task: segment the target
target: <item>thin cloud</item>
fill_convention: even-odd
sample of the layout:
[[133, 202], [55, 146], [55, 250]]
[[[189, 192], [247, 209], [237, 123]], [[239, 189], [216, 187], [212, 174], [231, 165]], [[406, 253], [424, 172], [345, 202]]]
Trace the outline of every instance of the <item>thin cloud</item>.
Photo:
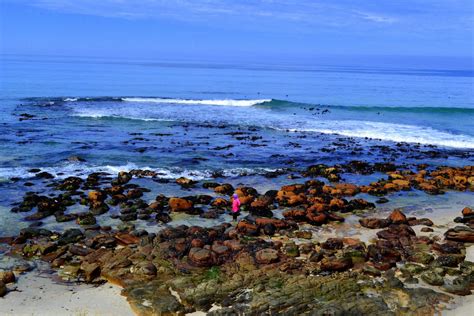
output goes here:
[[393, 17], [389, 17], [377, 14], [365, 12], [356, 11], [356, 12], [362, 19], [378, 23], [387, 23], [389, 24], [394, 23], [398, 21], [398, 19]]
[[459, 28], [466, 29], [466, 21], [472, 20], [473, 10], [469, 0], [448, 1], [434, 0], [371, 1], [358, 0], [318, 1], [302, 0], [298, 2], [287, 0], [139, 0], [17, 0], [3, 0], [65, 13], [90, 15], [114, 18], [137, 19], [173, 19], [186, 22], [197, 22], [201, 21], [205, 23], [224, 22], [235, 23], [247, 27], [276, 20], [289, 24], [293, 23], [311, 26], [319, 26], [336, 29], [345, 28], [389, 27], [411, 29], [415, 24], [417, 29], [433, 30]]

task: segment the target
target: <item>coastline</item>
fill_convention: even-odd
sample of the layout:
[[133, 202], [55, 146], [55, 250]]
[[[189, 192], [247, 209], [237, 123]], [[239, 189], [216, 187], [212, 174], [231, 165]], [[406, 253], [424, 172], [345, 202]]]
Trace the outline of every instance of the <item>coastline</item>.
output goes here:
[[[368, 185], [341, 183], [326, 184], [317, 180], [307, 180], [303, 184], [283, 185], [279, 191], [259, 195], [254, 188], [241, 186], [234, 190], [231, 184], [203, 183], [204, 189], [214, 191], [213, 196], [202, 194], [195, 181], [181, 177], [175, 182], [187, 190], [197, 190], [198, 195], [170, 198], [159, 195], [145, 203], [141, 198], [150, 180], [146, 178], [132, 179], [146, 171], [122, 172], [115, 179], [104, 175], [90, 175], [85, 182], [77, 177], [62, 180], [57, 188], [74, 192], [81, 186], [98, 188], [113, 182], [113, 187], [89, 191], [86, 203], [91, 210], [74, 216], [82, 230], [70, 228], [59, 234], [31, 226], [22, 230], [20, 236], [5, 239], [11, 246], [12, 253], [44, 260], [72, 278], [96, 285], [54, 283], [47, 263], [36, 261], [40, 268], [19, 276], [16, 285], [8, 285], [10, 290], [16, 286], [22, 292], [12, 291], [3, 298], [4, 305], [2, 313], [19, 314], [39, 313], [38, 306], [49, 306], [51, 301], [55, 302], [44, 315], [96, 313], [106, 315], [149, 315], [159, 311], [197, 315], [210, 310], [209, 303], [185, 306], [189, 301], [210, 300], [216, 314], [250, 307], [234, 302], [221, 307], [222, 298], [213, 299], [208, 292], [188, 292], [191, 287], [216, 286], [215, 281], [235, 282], [234, 277], [247, 270], [264, 284], [278, 277], [277, 289], [298, 282], [313, 282], [303, 286], [323, 286], [328, 282], [345, 284], [355, 277], [358, 284], [364, 284], [369, 288], [330, 295], [355, 295], [380, 291], [373, 276], [383, 277], [383, 291], [402, 291], [413, 300], [418, 296], [437, 302], [436, 309], [421, 310], [427, 313], [441, 310], [445, 315], [456, 315], [473, 306], [472, 296], [462, 297], [448, 293], [443, 288], [427, 284], [422, 279], [413, 284], [391, 286], [402, 279], [411, 280], [414, 276], [402, 269], [407, 259], [428, 265], [437, 256], [446, 260], [460, 260], [457, 264], [441, 261], [432, 269], [441, 269], [458, 276], [474, 260], [474, 250], [469, 242], [445, 243], [463, 253], [466, 246], [466, 257], [455, 254], [436, 254], [425, 245], [441, 243], [447, 231], [455, 230], [462, 221], [469, 226], [474, 196], [464, 185], [453, 187], [444, 194], [438, 194], [444, 185], [439, 182], [427, 186], [430, 179], [423, 169], [421, 179], [414, 174], [390, 171], [388, 177]], [[127, 200], [141, 206], [135, 211], [126, 210], [127, 204], [120, 204], [122, 224], [119, 230], [95, 224], [95, 218], [117, 205], [106, 199], [106, 193], [117, 199], [111, 190], [123, 193], [122, 187], [128, 189]], [[128, 218], [140, 210], [146, 213], [157, 212], [156, 219], [171, 221], [160, 229], [154, 225], [151, 233], [130, 223]], [[226, 196], [237, 191], [246, 208], [255, 217], [242, 215], [237, 223], [229, 224], [230, 218], [225, 210], [229, 202]], [[398, 245], [406, 243], [405, 250], [418, 256], [390, 262], [391, 250], [383, 246], [389, 242]], [[472, 171], [469, 167], [431, 170], [433, 176], [445, 172], [457, 177]], [[379, 199], [380, 193], [373, 197], [364, 193], [390, 188], [384, 195], [389, 199], [376, 207], [370, 200]], [[381, 302], [374, 296], [365, 296], [365, 311], [371, 313]], [[243, 291], [253, 291], [259, 285], [245, 282], [232, 285]], [[329, 178], [340, 177], [332, 168], [327, 166], [317, 172]], [[428, 193], [420, 190], [406, 191], [413, 183], [415, 178]], [[372, 244], [386, 252], [383, 256], [370, 254]], [[299, 279], [300, 269], [307, 269], [311, 279]], [[270, 193], [280, 206], [270, 210]], [[311, 198], [314, 204], [310, 207], [300, 205]], [[43, 198], [44, 203], [56, 208], [51, 200]], [[314, 206], [322, 209], [314, 214], [310, 211]], [[420, 308], [426, 308], [418, 301], [412, 301]], [[265, 271], [271, 271], [270, 277], [260, 274]], [[233, 272], [234, 261], [238, 262], [237, 271]], [[333, 310], [339, 308], [330, 304], [326, 308]], [[391, 300], [391, 304], [409, 304]], [[452, 278], [446, 275], [447, 287]], [[106, 279], [109, 283], [95, 287]], [[465, 267], [455, 271], [459, 263]], [[123, 291], [118, 287], [111, 283], [123, 285]], [[300, 212], [309, 212], [302, 218]], [[464, 218], [460, 218], [462, 206]]]

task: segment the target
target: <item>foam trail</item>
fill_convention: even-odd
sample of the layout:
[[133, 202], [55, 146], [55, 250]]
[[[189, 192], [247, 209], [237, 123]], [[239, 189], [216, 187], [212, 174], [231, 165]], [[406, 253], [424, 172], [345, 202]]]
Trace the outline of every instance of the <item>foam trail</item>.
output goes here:
[[311, 127], [293, 128], [287, 130], [294, 131], [301, 131], [316, 132], [326, 134], [333, 134], [351, 137], [378, 139], [388, 141], [398, 142], [417, 143], [425, 145], [433, 145], [445, 147], [468, 149], [474, 149], [474, 140], [470, 137], [466, 135], [457, 135], [427, 127], [399, 124], [365, 121], [321, 121], [318, 127]]
[[[277, 171], [277, 169], [263, 168], [238, 168], [218, 170], [192, 170], [180, 168], [162, 168], [140, 167], [133, 163], [129, 163], [125, 165], [115, 166], [110, 165], [98, 166], [89, 166], [77, 163], [72, 163], [59, 166], [39, 168], [43, 172], [47, 172], [53, 175], [58, 179], [63, 179], [71, 176], [75, 176], [85, 178], [90, 174], [96, 172], [102, 172], [114, 175], [121, 171], [129, 172], [134, 169], [148, 170], [156, 172], [158, 178], [175, 180], [180, 177], [184, 177], [198, 181], [213, 178], [213, 174], [217, 171], [225, 177], [232, 177], [242, 175], [254, 175]], [[28, 171], [34, 167], [13, 167], [11, 168], [0, 168], [0, 181], [15, 178], [26, 179], [35, 177], [36, 174]]]
[[183, 99], [161, 98], [122, 98], [123, 101], [130, 102], [139, 102], [156, 103], [173, 104], [206, 105], [231, 106], [247, 107], [256, 105], [272, 101], [272, 99], [262, 99], [246, 100], [224, 99], [197, 100], [189, 99]]

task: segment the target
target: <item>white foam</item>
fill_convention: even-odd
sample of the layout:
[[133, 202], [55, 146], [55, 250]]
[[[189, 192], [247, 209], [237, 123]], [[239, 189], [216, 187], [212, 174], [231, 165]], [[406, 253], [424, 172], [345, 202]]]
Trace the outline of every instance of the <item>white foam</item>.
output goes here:
[[98, 118], [96, 119], [105, 118], [126, 119], [134, 120], [147, 121], [168, 122], [174, 122], [177, 120], [166, 119], [152, 118], [136, 117], [132, 115], [128, 115], [110, 114], [106, 112], [102, 112], [94, 110], [82, 110], [82, 112], [77, 112], [72, 115], [76, 117], [91, 118]]
[[[60, 166], [39, 168], [42, 172], [47, 172], [59, 179], [63, 179], [71, 176], [75, 176], [85, 178], [90, 174], [96, 172], [102, 172], [114, 175], [121, 171], [130, 171], [134, 169], [147, 170], [156, 172], [158, 178], [167, 179], [175, 179], [183, 177], [198, 181], [200, 180], [211, 179], [215, 171], [211, 170], [191, 170], [179, 168], [162, 168], [140, 167], [133, 163], [127, 163], [126, 165], [114, 166], [110, 165], [98, 166], [89, 166], [79, 163], [69, 163]], [[33, 167], [14, 167], [10, 168], [0, 168], [0, 181], [12, 178], [17, 178], [26, 179], [34, 177], [36, 173], [28, 172]], [[275, 171], [278, 169], [260, 168], [234, 168], [232, 169], [217, 170], [226, 177], [232, 177], [242, 175], [252, 175]]]
[[233, 106], [247, 107], [272, 101], [272, 99], [255, 99], [247, 100], [225, 99], [210, 99], [206, 100], [188, 99], [159, 98], [122, 98], [123, 101], [130, 102], [142, 102], [153, 103], [176, 104], [203, 105]]
[[67, 102], [74, 102], [78, 100], [77, 98], [65, 98], [64, 101]]
[[307, 127], [288, 129], [291, 131], [302, 131], [317, 132], [325, 134], [334, 134], [351, 137], [367, 138], [398, 142], [417, 143], [427, 145], [434, 145], [448, 147], [470, 149], [474, 149], [474, 139], [466, 135], [457, 135], [427, 127], [399, 124], [365, 121], [320, 121], [317, 127]]

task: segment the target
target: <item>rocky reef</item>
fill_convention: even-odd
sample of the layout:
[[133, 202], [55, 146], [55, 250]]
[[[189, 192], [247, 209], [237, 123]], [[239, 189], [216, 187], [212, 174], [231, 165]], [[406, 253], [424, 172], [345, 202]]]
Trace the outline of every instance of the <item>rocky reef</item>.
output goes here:
[[[77, 282], [98, 283], [110, 282], [120, 285], [134, 312], [139, 315], [182, 315], [196, 311], [204, 311], [212, 315], [259, 315], [263, 314], [360, 315], [431, 315], [441, 310], [455, 297], [469, 295], [474, 288], [474, 263], [466, 260], [466, 250], [474, 241], [474, 212], [467, 206], [454, 221], [458, 226], [446, 229], [443, 237], [428, 234], [437, 224], [428, 218], [411, 217], [395, 208], [388, 217], [374, 217], [376, 205], [357, 195], [373, 195], [379, 198], [377, 204], [384, 203], [389, 193], [413, 190], [420, 190], [432, 195], [452, 191], [474, 191], [474, 166], [431, 168], [425, 165], [403, 168], [390, 164], [369, 164], [355, 161], [345, 165], [313, 165], [300, 172], [301, 181], [262, 193], [251, 187], [243, 185], [236, 187], [229, 183], [208, 182], [201, 183], [185, 178], [178, 178], [175, 183], [190, 193], [195, 189], [201, 193], [187, 196], [165, 196], [133, 181], [142, 178], [155, 178], [157, 174], [147, 170], [122, 171], [116, 176], [99, 173], [90, 174], [86, 179], [71, 177], [59, 180], [43, 172], [36, 175], [54, 191], [49, 195], [39, 195], [34, 192], [27, 193], [11, 210], [17, 213], [25, 213], [24, 220], [33, 222], [18, 235], [1, 237], [0, 242], [8, 247], [8, 255], [45, 261], [63, 277]], [[329, 227], [344, 222], [348, 215], [360, 216], [358, 228], [373, 231], [374, 238], [367, 241], [350, 237], [317, 238], [306, 227]], [[224, 218], [234, 193], [238, 194], [242, 205], [242, 215], [237, 223], [229, 223], [224, 220], [215, 225], [173, 225], [173, 215], [184, 214], [206, 220]], [[383, 173], [387, 176], [366, 186], [340, 182], [344, 173], [364, 174]], [[55, 231], [42, 228], [42, 221], [52, 216], [56, 222], [74, 224], [75, 228]], [[8, 293], [5, 284], [16, 281], [12, 271], [2, 271], [0, 275], [0, 297]], [[151, 231], [135, 226], [136, 221], [144, 221], [151, 225], [164, 225], [160, 230]], [[121, 222], [118, 226], [100, 225], [98, 219], [109, 216]], [[80, 212], [70, 212], [71, 207], [81, 206]], [[151, 201], [143, 197], [151, 194], [156, 197]]]

